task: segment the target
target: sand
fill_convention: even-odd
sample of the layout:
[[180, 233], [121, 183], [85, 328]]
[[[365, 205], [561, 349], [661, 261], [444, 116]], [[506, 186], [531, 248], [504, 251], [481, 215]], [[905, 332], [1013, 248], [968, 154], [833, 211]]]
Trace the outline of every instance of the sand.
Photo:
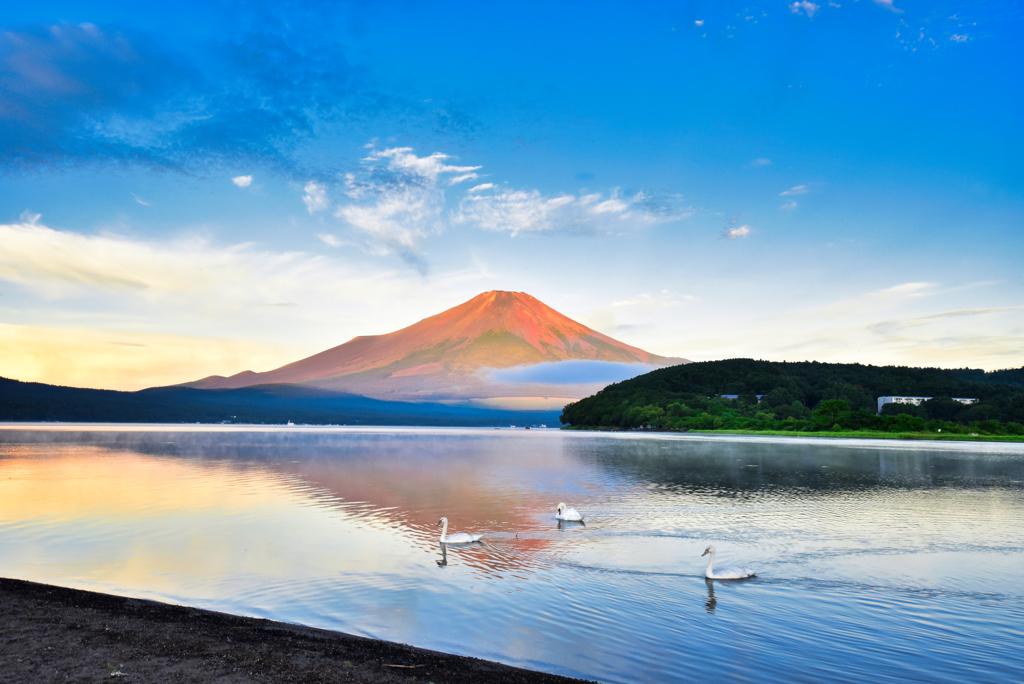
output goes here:
[[248, 682], [323, 683], [346, 682], [391, 683], [395, 682], [565, 684], [581, 680], [531, 671], [493, 662], [442, 653], [340, 633], [265, 620], [23, 581], [0, 578], [0, 683], [99, 682], [195, 682], [222, 684]]

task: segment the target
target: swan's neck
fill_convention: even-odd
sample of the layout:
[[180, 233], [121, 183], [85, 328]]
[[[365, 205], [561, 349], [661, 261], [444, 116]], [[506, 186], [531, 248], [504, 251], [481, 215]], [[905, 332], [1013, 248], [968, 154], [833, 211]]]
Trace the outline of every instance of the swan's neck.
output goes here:
[[444, 543], [446, 538], [448, 525], [448, 521], [446, 519], [443, 524], [442, 532], [440, 542]]
[[713, 574], [714, 552], [712, 551], [709, 555], [709, 559], [706, 571], [706, 575]]

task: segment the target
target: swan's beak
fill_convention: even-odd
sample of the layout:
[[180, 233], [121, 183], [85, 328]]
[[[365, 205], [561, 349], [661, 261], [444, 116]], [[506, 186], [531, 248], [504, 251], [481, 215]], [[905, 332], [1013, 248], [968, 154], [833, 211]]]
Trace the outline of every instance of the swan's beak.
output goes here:
[[702, 553], [702, 556], [707, 555], [709, 552], [710, 551], [706, 549], [704, 553]]

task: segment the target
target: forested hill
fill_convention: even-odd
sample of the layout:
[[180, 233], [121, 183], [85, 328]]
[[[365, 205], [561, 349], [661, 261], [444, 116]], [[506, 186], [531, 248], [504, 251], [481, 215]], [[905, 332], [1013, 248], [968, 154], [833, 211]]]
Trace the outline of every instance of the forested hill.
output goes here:
[[[560, 420], [574, 426], [634, 427], [651, 424], [666, 427], [731, 427], [755, 429], [820, 429], [811, 412], [830, 399], [845, 402], [845, 424], [868, 424], [876, 411], [878, 397], [894, 395], [925, 396], [936, 398], [922, 407], [890, 406], [883, 413], [906, 413], [921, 420], [940, 420], [963, 424], [989, 420], [1024, 423], [1024, 387], [1019, 384], [1024, 377], [1024, 369], [989, 373], [967, 369], [955, 370], [810, 362], [774, 362], [742, 359], [693, 363], [661, 369], [607, 387], [595, 395], [566, 406]], [[950, 400], [951, 396], [977, 398], [979, 403], [970, 407]], [[722, 400], [721, 395], [740, 395], [736, 401]], [[830, 425], [838, 422], [833, 410]], [[790, 427], [779, 426], [780, 421], [788, 421]]]
[[986, 372], [980, 369], [971, 369], [965, 368], [952, 371], [958, 378], [969, 382], [998, 383], [1014, 385], [1020, 387], [1024, 387], [1024, 367], [1017, 369], [1010, 369]]

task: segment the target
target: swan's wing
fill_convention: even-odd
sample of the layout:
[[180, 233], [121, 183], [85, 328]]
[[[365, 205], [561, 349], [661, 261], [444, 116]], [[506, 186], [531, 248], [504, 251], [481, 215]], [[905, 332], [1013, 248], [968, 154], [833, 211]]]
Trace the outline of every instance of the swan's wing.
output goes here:
[[728, 567], [724, 568], [716, 569], [714, 573], [714, 578], [723, 579], [741, 579], [755, 576], [754, 572], [744, 568], [736, 567]]
[[448, 536], [445, 540], [447, 544], [455, 544], [472, 543], [481, 539], [482, 535], [471, 535], [463, 533], [458, 533]]

